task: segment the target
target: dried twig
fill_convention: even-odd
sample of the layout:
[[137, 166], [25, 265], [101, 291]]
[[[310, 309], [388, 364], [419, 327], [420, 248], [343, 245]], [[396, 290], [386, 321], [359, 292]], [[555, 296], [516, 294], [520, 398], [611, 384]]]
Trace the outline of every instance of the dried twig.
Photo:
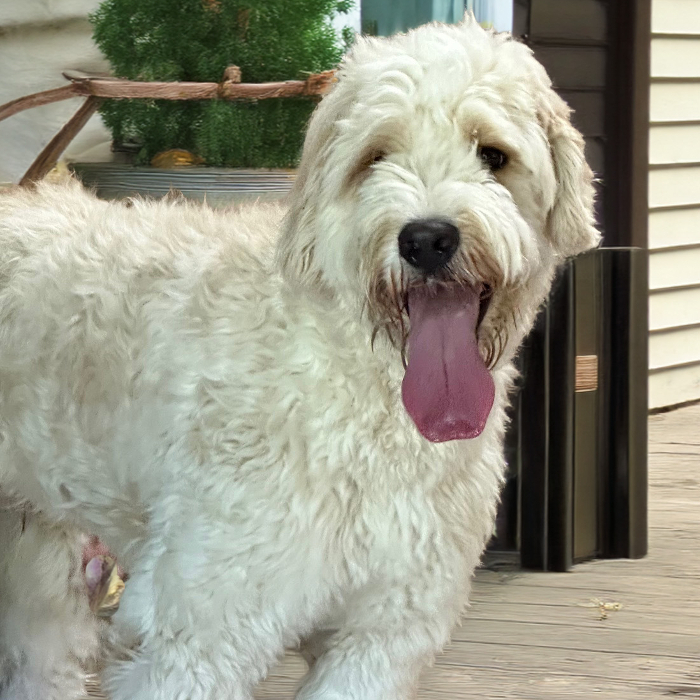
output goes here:
[[20, 181], [20, 186], [30, 186], [35, 182], [42, 179], [56, 164], [60, 156], [73, 139], [95, 112], [100, 101], [98, 97], [89, 96], [81, 107], [56, 135], [42, 151], [32, 164]]
[[1, 121], [19, 112], [35, 107], [49, 104], [77, 96], [79, 93], [75, 85], [68, 85], [62, 87], [28, 95], [14, 100], [0, 106], [0, 121]]

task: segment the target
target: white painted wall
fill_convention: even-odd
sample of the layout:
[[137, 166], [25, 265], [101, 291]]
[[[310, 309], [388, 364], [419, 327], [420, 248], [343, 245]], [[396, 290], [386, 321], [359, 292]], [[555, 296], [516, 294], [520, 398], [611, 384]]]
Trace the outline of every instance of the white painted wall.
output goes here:
[[[87, 20], [87, 14], [97, 7], [99, 0], [0, 0], [0, 65], [3, 69], [0, 84], [0, 105], [18, 97], [67, 84], [61, 74], [63, 70], [108, 71], [108, 66], [91, 39], [91, 27]], [[25, 111], [0, 122], [0, 183], [15, 182], [19, 179], [47, 143], [80, 106], [82, 99], [72, 99], [66, 101]], [[95, 161], [111, 159], [110, 136], [98, 116], [94, 116], [87, 124], [66, 151], [66, 157], [74, 160], [87, 159]]]
[[1, 0], [0, 5], [0, 26], [4, 28], [32, 24], [40, 24], [76, 18], [84, 18], [97, 7], [99, 1], [91, 0]]
[[657, 408], [700, 398], [700, 0], [653, 0], [650, 107], [651, 111], [649, 193], [650, 298], [649, 389], [650, 408]]

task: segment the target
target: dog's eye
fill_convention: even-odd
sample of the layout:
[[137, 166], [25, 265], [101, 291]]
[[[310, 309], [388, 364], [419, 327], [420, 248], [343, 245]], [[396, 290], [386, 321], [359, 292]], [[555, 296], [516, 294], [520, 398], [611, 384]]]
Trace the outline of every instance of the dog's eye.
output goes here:
[[382, 161], [386, 158], [386, 153], [382, 151], [378, 151], [372, 154], [370, 165], [371, 164], [375, 164]]
[[500, 150], [494, 147], [481, 147], [479, 150], [479, 155], [483, 163], [493, 172], [500, 170], [508, 163], [508, 156]]

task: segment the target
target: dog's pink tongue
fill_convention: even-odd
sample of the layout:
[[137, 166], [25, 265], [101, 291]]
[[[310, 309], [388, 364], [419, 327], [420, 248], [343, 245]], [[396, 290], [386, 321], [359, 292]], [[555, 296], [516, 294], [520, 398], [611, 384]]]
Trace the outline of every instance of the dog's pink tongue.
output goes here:
[[492, 377], [480, 355], [477, 345], [476, 333], [479, 311], [480, 293], [478, 289], [461, 287], [445, 289], [420, 288], [409, 291], [408, 303], [410, 322], [408, 345], [409, 360], [402, 386], [402, 396], [405, 407], [421, 434], [430, 441], [436, 442], [477, 437], [482, 432], [494, 401], [495, 388]]

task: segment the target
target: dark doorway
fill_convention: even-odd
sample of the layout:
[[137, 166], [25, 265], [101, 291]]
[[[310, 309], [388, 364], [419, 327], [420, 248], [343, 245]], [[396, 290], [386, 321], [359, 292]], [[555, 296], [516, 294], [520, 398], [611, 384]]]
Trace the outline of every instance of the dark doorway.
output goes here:
[[492, 556], [515, 555], [524, 567], [545, 570], [565, 570], [577, 561], [595, 557], [637, 557], [646, 554], [647, 276], [647, 167], [649, 59], [651, 0], [514, 0], [514, 33], [530, 46], [547, 69], [557, 90], [574, 110], [573, 121], [585, 137], [588, 160], [599, 178], [597, 216], [604, 237], [603, 248], [566, 265], [520, 356], [522, 375], [521, 388], [514, 400], [513, 420], [508, 437], [509, 473], [491, 549]]

